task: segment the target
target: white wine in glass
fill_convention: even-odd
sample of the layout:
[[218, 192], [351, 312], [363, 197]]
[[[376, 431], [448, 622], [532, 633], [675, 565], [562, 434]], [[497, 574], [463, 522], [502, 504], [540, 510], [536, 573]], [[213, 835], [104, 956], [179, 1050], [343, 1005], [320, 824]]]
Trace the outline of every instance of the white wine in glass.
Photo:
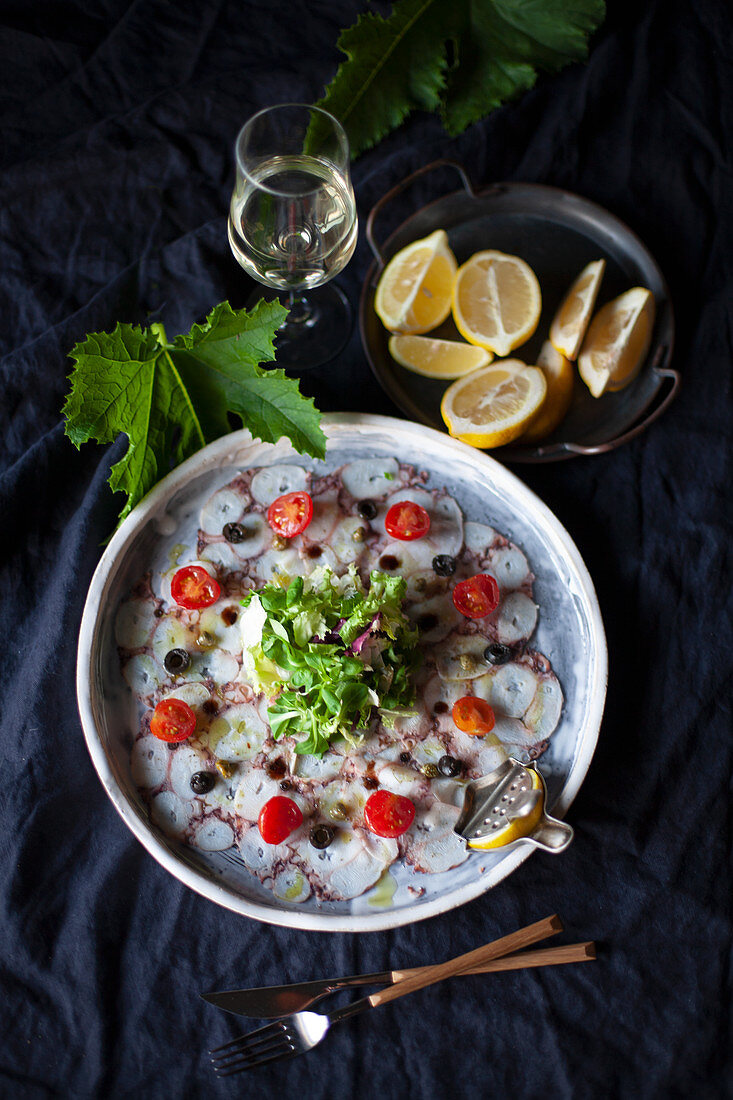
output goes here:
[[[277, 338], [278, 363], [301, 369], [325, 362], [341, 350], [351, 330], [351, 313], [344, 295], [334, 287], [323, 286], [344, 268], [355, 250], [358, 227], [354, 197], [349, 174], [348, 141], [339, 123], [320, 109], [303, 105], [282, 105], [259, 112], [242, 129], [236, 143], [237, 176], [230, 207], [228, 234], [233, 254], [243, 269], [271, 292], [264, 297], [279, 297], [291, 311]], [[260, 291], [252, 296], [252, 302], [263, 296]]]

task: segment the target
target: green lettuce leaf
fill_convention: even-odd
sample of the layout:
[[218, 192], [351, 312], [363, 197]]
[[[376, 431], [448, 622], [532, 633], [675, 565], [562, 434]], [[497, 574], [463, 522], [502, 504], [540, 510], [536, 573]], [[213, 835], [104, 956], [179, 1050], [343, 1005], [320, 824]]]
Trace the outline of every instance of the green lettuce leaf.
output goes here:
[[357, 156], [401, 124], [414, 109], [439, 110], [447, 130], [454, 136], [505, 101], [534, 85], [539, 70], [552, 72], [587, 56], [588, 38], [606, 16], [604, 0], [575, 0], [572, 5], [556, 0], [397, 0], [388, 18], [372, 13], [361, 15], [355, 25], [342, 31], [337, 44], [346, 56], [318, 104], [340, 119], [347, 132], [353, 156]]
[[253, 310], [234, 311], [226, 301], [216, 305], [204, 323], [169, 342], [161, 325], [155, 324], [146, 329], [119, 323], [112, 333], [91, 333], [69, 353], [75, 365], [70, 376], [71, 387], [63, 409], [66, 433], [77, 448], [91, 439], [108, 444], [124, 432], [129, 442], [123, 458], [112, 468], [109, 480], [112, 489], [128, 497], [119, 517], [120, 521], [169, 470], [213, 440], [231, 430], [228, 413], [235, 413], [254, 436], [271, 443], [286, 435], [297, 451], [321, 458], [325, 456], [325, 438], [319, 426], [320, 415], [312, 400], [301, 396], [297, 382], [278, 369], [264, 369], [258, 364], [275, 359], [274, 337], [287, 312], [280, 304], [261, 301]]
[[364, 587], [354, 566], [340, 578], [324, 567], [306, 578], [296, 577], [286, 589], [272, 583], [244, 597], [242, 618], [243, 669], [256, 691], [264, 691], [271, 697], [268, 712], [273, 737], [294, 736], [298, 753], [322, 755], [336, 736], [355, 744], [372, 720], [375, 708], [386, 713], [390, 722], [397, 713], [406, 713], [414, 701], [415, 690], [412, 675], [418, 664], [417, 632], [402, 611], [406, 580], [373, 570], [368, 590]]

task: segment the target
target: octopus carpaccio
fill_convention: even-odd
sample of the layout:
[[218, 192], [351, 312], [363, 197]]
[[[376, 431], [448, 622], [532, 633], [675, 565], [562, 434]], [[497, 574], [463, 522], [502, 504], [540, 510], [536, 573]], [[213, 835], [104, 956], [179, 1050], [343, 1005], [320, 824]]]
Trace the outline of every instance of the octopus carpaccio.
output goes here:
[[[428, 475], [394, 459], [361, 459], [320, 477], [295, 464], [248, 469], [212, 494], [201, 509], [197, 547], [180, 547], [166, 574], [146, 574], [118, 609], [116, 635], [123, 675], [141, 705], [140, 726], [130, 755], [133, 779], [149, 807], [151, 820], [170, 835], [207, 852], [228, 852], [281, 899], [295, 903], [311, 897], [318, 903], [356, 898], [374, 885], [394, 861], [401, 860], [415, 872], [411, 895], [421, 896], [420, 875], [450, 870], [469, 858], [464, 840], [454, 832], [466, 781], [488, 773], [509, 755], [528, 761], [541, 755], [558, 723], [563, 705], [562, 690], [547, 658], [528, 646], [538, 618], [532, 591], [534, 577], [523, 551], [490, 526], [465, 520], [459, 503], [443, 489], [428, 487]], [[418, 628], [423, 661], [416, 675], [416, 707], [389, 729], [376, 717], [356, 747], [338, 739], [321, 758], [296, 754], [293, 738], [273, 739], [268, 724], [268, 698], [256, 694], [242, 673], [241, 597], [273, 580], [283, 583], [323, 565], [342, 575], [353, 562], [367, 585], [371, 569], [402, 574], [407, 584], [405, 612]], [[376, 836], [364, 826], [363, 805], [376, 786], [411, 798], [417, 810], [413, 826], [397, 840]], [[170, 579], [177, 568], [194, 561], [205, 566], [221, 584], [221, 599], [203, 611], [187, 611], [170, 600]], [[305, 531], [282, 546], [267, 524], [266, 509], [282, 493], [306, 489], [313, 499], [313, 519]], [[493, 574], [502, 596], [496, 612], [481, 620], [467, 620], [454, 607], [450, 592], [456, 581], [480, 572]], [[157, 702], [171, 695], [186, 700], [198, 716], [195, 733], [186, 743], [170, 746], [150, 735], [150, 717]], [[280, 845], [265, 845], [256, 826], [260, 808], [284, 786], [303, 812], [303, 824]], [[390, 541], [383, 522], [389, 506], [407, 498], [425, 507], [431, 518], [429, 534], [412, 542]], [[487, 699], [497, 716], [493, 732], [482, 738], [460, 732], [451, 719], [452, 704], [465, 694]], [[315, 823], [332, 821], [339, 817], [335, 838], [326, 849], [316, 849], [308, 840]], [[461, 776], [427, 778], [425, 769], [447, 754], [463, 763]], [[187, 649], [193, 660], [179, 677], [165, 672], [164, 657], [173, 648]], [[190, 782], [193, 772], [212, 771], [217, 781], [209, 794], [194, 795]], [[511, 659], [495, 667], [483, 655], [490, 641], [511, 647]], [[456, 559], [454, 576], [439, 577], [432, 565], [438, 554]], [[225, 538], [223, 528], [234, 521], [247, 529], [247, 539], [234, 545]]]

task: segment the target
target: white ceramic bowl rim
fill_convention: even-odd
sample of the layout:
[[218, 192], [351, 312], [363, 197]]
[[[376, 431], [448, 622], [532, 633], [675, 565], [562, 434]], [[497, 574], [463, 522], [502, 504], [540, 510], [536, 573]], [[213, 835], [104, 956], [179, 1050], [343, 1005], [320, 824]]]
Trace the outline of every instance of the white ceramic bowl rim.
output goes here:
[[[239, 914], [268, 923], [305, 930], [351, 932], [384, 930], [438, 915], [478, 897], [515, 870], [535, 849], [520, 843], [482, 878], [415, 907], [361, 914], [338, 914], [303, 912], [290, 908], [274, 909], [245, 898], [195, 869], [133, 812], [131, 802], [117, 782], [98, 729], [95, 713], [93, 664], [98, 621], [105, 608], [106, 595], [120, 562], [145, 524], [193, 475], [215, 467], [235, 450], [259, 443], [244, 429], [209, 444], [171, 472], [128, 515], [110, 541], [93, 575], [81, 621], [77, 667], [77, 697], [83, 731], [93, 764], [110, 799], [128, 827], [156, 861], [180, 881], [209, 900]], [[572, 539], [551, 511], [522, 481], [491, 457], [441, 433], [413, 422], [369, 414], [326, 414], [321, 423], [328, 437], [337, 436], [340, 428], [393, 433], [400, 441], [413, 439], [413, 454], [423, 453], [427, 445], [459, 452], [464, 460], [468, 451], [476, 465], [489, 466], [493, 481], [510, 488], [516, 503], [540, 515], [579, 583], [591, 632], [591, 695], [587, 721], [565, 783], [553, 807], [553, 813], [562, 818], [575, 797], [588, 770], [597, 741], [605, 700], [607, 680], [607, 651], [603, 625], [592, 580]]]

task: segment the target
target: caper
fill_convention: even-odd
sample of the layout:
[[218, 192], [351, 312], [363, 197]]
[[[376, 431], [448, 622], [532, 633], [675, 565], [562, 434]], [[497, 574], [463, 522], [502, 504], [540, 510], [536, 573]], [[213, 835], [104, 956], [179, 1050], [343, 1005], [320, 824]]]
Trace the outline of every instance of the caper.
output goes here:
[[336, 821], [342, 821], [347, 819], [348, 815], [347, 807], [341, 802], [336, 802], [329, 808], [329, 816]]
[[207, 631], [201, 631], [196, 639], [196, 644], [202, 648], [210, 648], [216, 646], [216, 639]]
[[476, 666], [475, 658], [472, 655], [463, 653], [460, 657], [459, 661], [461, 669], [467, 672], [471, 672], [475, 670]]
[[439, 768], [435, 764], [431, 763], [426, 763], [423, 768], [423, 773], [426, 778], [432, 779], [437, 778], [440, 774]]
[[324, 823], [319, 823], [311, 829], [309, 839], [312, 846], [320, 850], [327, 848], [332, 842], [336, 834], [336, 830], [334, 827]]
[[184, 648], [175, 648], [167, 652], [164, 658], [164, 667], [170, 673], [175, 674], [183, 672], [189, 667], [191, 660], [189, 653]]
[[222, 533], [224, 538], [231, 543], [240, 543], [244, 541], [249, 537], [250, 533], [241, 523], [227, 523], [223, 528]]
[[217, 760], [215, 764], [216, 768], [225, 779], [230, 779], [235, 774], [236, 766], [232, 762], [221, 760]]
[[272, 542], [272, 546], [273, 550], [282, 551], [288, 548], [288, 540], [280, 535], [276, 534], [273, 538]]
[[360, 543], [364, 541], [366, 533], [365, 529], [363, 527], [359, 527], [354, 529], [352, 533], [352, 540], [356, 543]]

